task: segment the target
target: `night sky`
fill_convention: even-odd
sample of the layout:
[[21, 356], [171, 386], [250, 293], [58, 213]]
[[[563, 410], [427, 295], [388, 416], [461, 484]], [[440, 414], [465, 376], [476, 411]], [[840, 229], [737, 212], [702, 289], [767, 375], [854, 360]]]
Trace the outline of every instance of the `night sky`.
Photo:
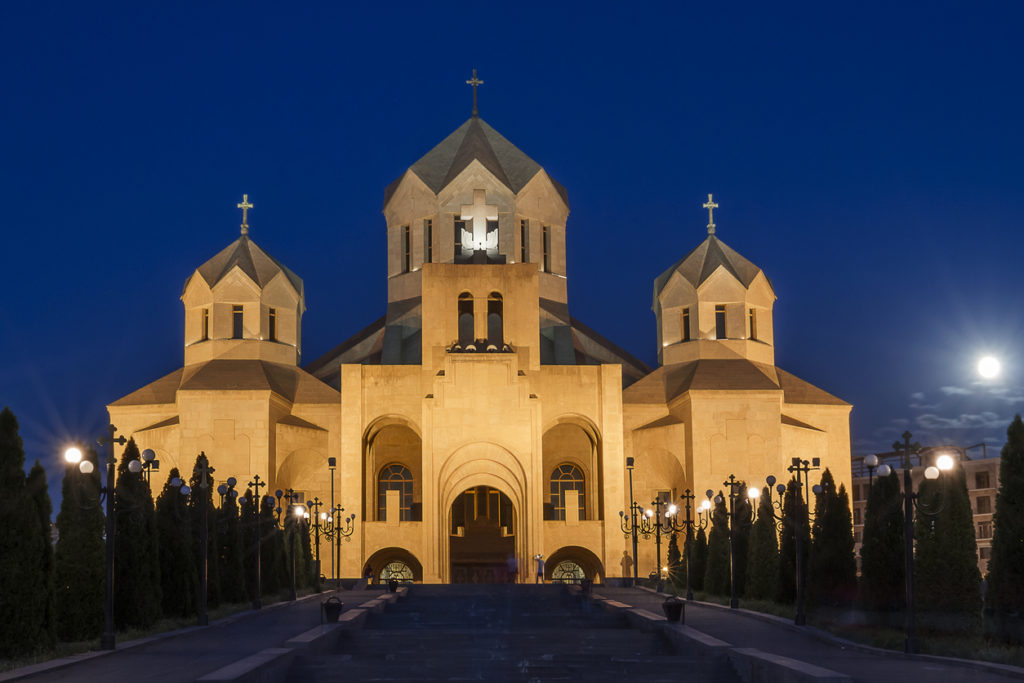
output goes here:
[[[385, 225], [381, 210], [385, 186], [471, 115], [470, 69], [480, 71], [480, 115], [569, 189], [569, 298], [572, 315], [651, 365], [656, 360], [653, 279], [706, 237], [705, 195], [714, 192], [719, 238], [762, 268], [775, 285], [776, 364], [852, 403], [853, 454], [884, 450], [907, 428], [925, 445], [985, 443], [999, 449], [1013, 414], [1024, 409], [1022, 272], [1024, 199], [1024, 47], [1021, 3], [663, 3], [354, 3], [317, 3], [299, 10], [290, 3], [57, 3], [32, 1], [0, 5], [0, 376], [0, 403], [17, 413], [29, 459], [47, 463], [53, 487], [59, 486], [58, 457], [66, 440], [96, 438], [107, 423], [104, 405], [182, 365], [182, 285], [192, 271], [238, 236], [240, 196], [249, 193], [251, 238], [305, 280], [308, 310], [303, 322], [303, 362], [310, 362], [385, 312]], [[1000, 356], [1004, 370], [999, 380], [980, 382], [974, 364], [986, 352]]]

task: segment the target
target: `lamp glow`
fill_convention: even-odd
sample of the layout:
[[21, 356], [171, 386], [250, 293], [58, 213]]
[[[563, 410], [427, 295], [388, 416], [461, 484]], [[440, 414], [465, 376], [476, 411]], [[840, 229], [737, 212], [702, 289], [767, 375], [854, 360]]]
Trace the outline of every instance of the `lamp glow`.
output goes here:
[[701, 504], [699, 510], [705, 512], [710, 509], [711, 505], [709, 500], [704, 500]]
[[939, 475], [939, 469], [934, 466], [930, 466], [925, 469], [924, 475], [926, 479], [931, 480], [937, 479]]
[[94, 469], [93, 463], [89, 460], [84, 460], [79, 463], [79, 469], [81, 473], [87, 475], [92, 473]]
[[76, 447], [68, 447], [64, 454], [65, 461], [71, 464], [78, 464], [82, 459], [82, 453], [80, 449]]
[[949, 454], [943, 454], [938, 457], [936, 461], [936, 465], [940, 471], [948, 471], [952, 469], [954, 465], [954, 460]]
[[992, 356], [984, 356], [978, 361], [977, 368], [978, 374], [983, 378], [988, 379], [992, 379], [998, 376], [1001, 370], [1001, 365], [998, 359]]
[[755, 487], [749, 487], [747, 493], [748, 497], [752, 500], [758, 499], [761, 494], [761, 490]]
[[671, 504], [668, 509], [667, 513], [667, 516], [673, 516], [677, 514], [678, 510], [677, 506], [675, 504]]

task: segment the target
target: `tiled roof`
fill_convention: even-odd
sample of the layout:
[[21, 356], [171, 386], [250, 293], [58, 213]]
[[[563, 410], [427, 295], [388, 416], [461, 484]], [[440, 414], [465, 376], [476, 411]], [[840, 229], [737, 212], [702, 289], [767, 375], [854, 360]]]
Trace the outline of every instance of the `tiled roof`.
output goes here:
[[[224, 278], [236, 265], [261, 288], [265, 286], [279, 273], [284, 273], [297, 292], [303, 294], [303, 284], [301, 279], [292, 271], [268, 254], [244, 234], [196, 270], [211, 288]], [[192, 276], [185, 283], [186, 288]]]
[[[422, 180], [435, 194], [445, 187], [474, 160], [478, 161], [502, 183], [517, 193], [541, 170], [541, 166], [529, 157], [479, 117], [473, 116], [411, 166], [409, 170]], [[386, 188], [384, 204], [388, 203], [404, 175]], [[567, 191], [558, 182], [551, 180], [564, 202], [568, 203]]]
[[748, 288], [761, 269], [713, 235], [709, 235], [702, 243], [664, 272], [655, 280], [654, 289], [655, 306], [657, 303], [657, 297], [667, 284], [673, 273], [677, 272], [696, 288], [711, 276], [719, 267], [723, 267]]

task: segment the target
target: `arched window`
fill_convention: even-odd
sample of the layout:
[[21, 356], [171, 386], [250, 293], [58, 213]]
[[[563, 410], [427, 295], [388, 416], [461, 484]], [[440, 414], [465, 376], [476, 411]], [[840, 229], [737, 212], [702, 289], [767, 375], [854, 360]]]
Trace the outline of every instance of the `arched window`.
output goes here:
[[501, 295], [496, 292], [492, 292], [488, 298], [487, 325], [487, 330], [488, 348], [493, 345], [499, 352], [503, 346], [503, 301]]
[[379, 577], [380, 582], [384, 583], [392, 579], [394, 579], [402, 583], [411, 583], [414, 579], [414, 574], [411, 567], [407, 564], [399, 560], [393, 560], [386, 565], [381, 571]]
[[410, 470], [403, 465], [395, 463], [386, 466], [381, 470], [378, 480], [377, 513], [377, 521], [386, 521], [386, 510], [387, 492], [392, 490], [399, 491], [399, 503], [400, 521], [410, 521], [412, 517], [413, 479]]
[[577, 584], [587, 577], [585, 573], [580, 565], [571, 560], [562, 560], [552, 571], [551, 579], [553, 583], [560, 583]]
[[576, 465], [565, 463], [555, 468], [550, 479], [550, 500], [553, 511], [553, 520], [566, 520], [565, 495], [566, 490], [574, 490], [578, 492], [578, 498], [579, 520], [585, 519], [585, 482], [583, 473]]
[[474, 334], [473, 297], [469, 292], [464, 292], [459, 295], [458, 302], [458, 343], [464, 347], [474, 341]]

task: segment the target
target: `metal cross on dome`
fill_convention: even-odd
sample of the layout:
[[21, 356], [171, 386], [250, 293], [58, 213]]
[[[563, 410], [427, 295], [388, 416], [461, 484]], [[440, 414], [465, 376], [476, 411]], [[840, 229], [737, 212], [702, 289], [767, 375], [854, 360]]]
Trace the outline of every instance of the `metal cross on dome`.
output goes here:
[[485, 82], [477, 78], [477, 70], [473, 68], [473, 74], [471, 79], [465, 82], [473, 87], [473, 103], [472, 116], [478, 116], [477, 97], [477, 87]]
[[708, 195], [708, 201], [703, 204], [703, 208], [707, 209], [709, 214], [709, 222], [707, 226], [709, 236], [715, 234], [715, 225], [713, 221], [713, 210], [719, 207], [718, 203], [713, 202], [713, 197], [710, 192]]
[[241, 235], [247, 235], [248, 233], [249, 227], [247, 223], [247, 210], [253, 208], [254, 205], [248, 202], [247, 194], [243, 194], [243, 201], [237, 204], [237, 208], [242, 209]]
[[461, 205], [461, 220], [472, 220], [472, 245], [474, 249], [484, 249], [487, 235], [487, 220], [498, 220], [498, 206], [486, 204], [486, 191], [482, 189], [473, 189], [473, 205]]

